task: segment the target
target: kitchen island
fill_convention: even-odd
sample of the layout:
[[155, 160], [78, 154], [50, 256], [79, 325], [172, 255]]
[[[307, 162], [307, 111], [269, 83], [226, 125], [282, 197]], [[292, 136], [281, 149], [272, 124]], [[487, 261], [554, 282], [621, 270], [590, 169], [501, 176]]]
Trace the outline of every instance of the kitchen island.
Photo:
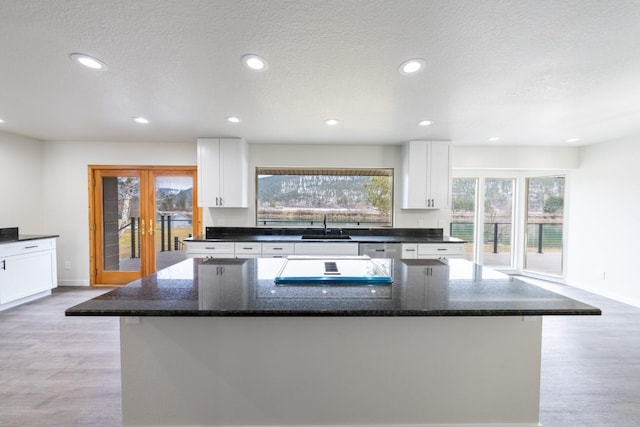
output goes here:
[[462, 260], [387, 260], [392, 284], [278, 285], [274, 282], [285, 259], [190, 259], [67, 310], [69, 316], [120, 316], [124, 426], [158, 425], [175, 426], [359, 425], [480, 426], [538, 426], [542, 315], [598, 315], [601, 310]]

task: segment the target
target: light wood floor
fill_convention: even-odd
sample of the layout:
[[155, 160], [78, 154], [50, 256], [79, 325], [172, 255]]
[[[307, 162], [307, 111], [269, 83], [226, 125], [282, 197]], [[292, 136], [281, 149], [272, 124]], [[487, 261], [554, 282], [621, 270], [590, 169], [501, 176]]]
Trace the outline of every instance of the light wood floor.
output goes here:
[[[56, 289], [52, 296], [0, 313], [0, 427], [45, 426], [117, 427], [121, 425], [119, 347], [118, 321], [114, 318], [88, 317], [64, 317], [64, 309], [107, 291], [98, 289], [64, 287]], [[640, 309], [622, 304], [565, 286], [540, 282], [543, 286], [602, 308], [604, 316], [545, 317], [543, 331], [541, 423], [545, 427], [640, 427]]]

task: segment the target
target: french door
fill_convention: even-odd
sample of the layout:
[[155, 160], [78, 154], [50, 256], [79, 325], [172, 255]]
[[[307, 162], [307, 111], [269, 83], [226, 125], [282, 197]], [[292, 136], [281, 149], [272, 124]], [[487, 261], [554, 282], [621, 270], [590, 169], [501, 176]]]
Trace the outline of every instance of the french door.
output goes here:
[[201, 228], [200, 211], [197, 207], [196, 167], [140, 167], [90, 166], [90, 207], [91, 265], [90, 284], [95, 285], [115, 285], [124, 284], [185, 259], [182, 240]]

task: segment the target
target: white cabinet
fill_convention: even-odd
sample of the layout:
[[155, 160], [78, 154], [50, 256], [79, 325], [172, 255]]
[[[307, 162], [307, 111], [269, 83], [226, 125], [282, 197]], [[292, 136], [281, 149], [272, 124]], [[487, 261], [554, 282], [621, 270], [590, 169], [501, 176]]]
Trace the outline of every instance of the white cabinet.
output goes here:
[[418, 244], [416, 243], [403, 243], [401, 246], [401, 258], [404, 259], [417, 259], [418, 255]]
[[186, 242], [186, 248], [185, 253], [187, 257], [196, 258], [235, 258], [235, 253], [234, 242]]
[[[198, 265], [198, 286], [199, 296], [198, 301], [200, 310], [219, 310], [224, 307], [231, 307], [235, 305], [242, 307], [247, 300], [247, 290], [246, 283], [242, 279], [246, 274], [246, 264], [242, 264], [242, 267], [238, 270], [237, 265], [243, 263], [236, 260], [211, 260], [204, 264]], [[230, 264], [234, 268], [227, 268]]]
[[418, 258], [421, 259], [450, 258], [462, 258], [464, 254], [464, 243], [445, 243], [441, 244], [435, 243], [422, 243], [418, 245]]
[[51, 293], [51, 289], [57, 287], [57, 271], [55, 238], [41, 239], [2, 244], [0, 246], [0, 310], [14, 306]]
[[303, 243], [294, 243], [294, 251], [295, 255], [319, 255], [342, 256], [358, 255], [359, 251], [359, 243], [353, 243], [323, 242], [307, 242]]
[[261, 257], [262, 253], [262, 244], [255, 242], [234, 242], [235, 258], [257, 258]]
[[198, 192], [198, 204], [202, 207], [225, 207], [244, 208], [248, 207], [248, 147], [245, 140], [237, 138], [197, 138]]
[[402, 209], [435, 209], [448, 208], [450, 204], [450, 179], [451, 173], [450, 150], [450, 143], [446, 141], [410, 141], [404, 145], [403, 160], [403, 190]]
[[262, 244], [262, 257], [267, 258], [283, 258], [289, 255], [294, 255], [294, 243], [285, 242], [281, 243], [266, 242]]

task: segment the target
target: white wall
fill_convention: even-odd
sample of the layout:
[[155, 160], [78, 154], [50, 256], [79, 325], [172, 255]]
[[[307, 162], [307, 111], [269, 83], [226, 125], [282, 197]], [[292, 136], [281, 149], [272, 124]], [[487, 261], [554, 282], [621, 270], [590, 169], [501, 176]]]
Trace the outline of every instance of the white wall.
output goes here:
[[402, 145], [321, 145], [263, 144], [249, 144], [249, 209], [205, 209], [203, 213], [203, 226], [255, 226], [255, 167], [302, 167], [391, 168], [395, 169], [394, 196], [396, 201], [394, 215], [395, 227], [444, 228], [448, 231], [449, 209], [435, 210], [400, 210], [401, 186]]
[[580, 148], [580, 167], [573, 172], [570, 191], [568, 266], [567, 282], [571, 285], [640, 307], [640, 288], [636, 269], [639, 258], [637, 247], [640, 240], [640, 169], [637, 164], [640, 157], [640, 137], [618, 140]]
[[[60, 285], [89, 285], [89, 277], [88, 165], [196, 165], [196, 141], [180, 143], [135, 143], [83, 142], [48, 142], [43, 143], [42, 159], [44, 182], [41, 195], [46, 212], [43, 223], [44, 229], [48, 233], [60, 234], [57, 248], [58, 264], [58, 280]], [[66, 262], [70, 262], [71, 267], [68, 271], [64, 267]]]
[[561, 170], [578, 168], [579, 151], [578, 147], [522, 147], [486, 146], [459, 146], [453, 145], [453, 170], [468, 170], [472, 169], [485, 170], [505, 170]]
[[54, 231], [43, 226], [43, 215], [46, 211], [41, 198], [43, 182], [42, 165], [42, 142], [33, 139], [4, 132], [0, 132], [0, 182], [2, 186], [0, 200], [0, 227], [19, 227], [20, 234], [50, 234]]

